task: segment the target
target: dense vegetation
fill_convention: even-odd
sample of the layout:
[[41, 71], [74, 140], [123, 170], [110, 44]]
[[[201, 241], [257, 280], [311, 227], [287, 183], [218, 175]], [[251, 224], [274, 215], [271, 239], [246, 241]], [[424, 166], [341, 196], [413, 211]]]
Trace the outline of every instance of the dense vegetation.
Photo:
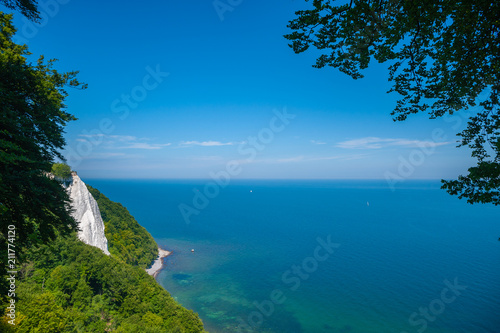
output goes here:
[[60, 235], [52, 243], [33, 245], [23, 249], [22, 266], [18, 268], [16, 299], [16, 327], [7, 323], [8, 317], [0, 318], [0, 332], [56, 332], [123, 332], [159, 333], [168, 332], [204, 332], [202, 323], [197, 314], [182, 307], [160, 286], [144, 270], [157, 255], [157, 245], [152, 237], [129, 213], [123, 205], [111, 201], [97, 190], [89, 186], [87, 187], [98, 203], [105, 224], [109, 250], [112, 256], [107, 256], [99, 249], [86, 244], [77, 239], [76, 234], [65, 236]]
[[108, 241], [108, 249], [112, 256], [126, 263], [144, 268], [147, 268], [158, 257], [158, 248], [156, 243], [153, 238], [146, 229], [139, 224], [123, 205], [110, 200], [96, 189], [86, 185], [90, 192], [97, 202], [105, 225], [105, 235]]
[[[437, 0], [431, 1], [379, 0], [342, 1], [324, 0], [305, 0], [312, 3], [309, 9], [296, 11], [297, 17], [289, 22], [290, 34], [285, 35], [294, 51], [300, 53], [314, 47], [321, 53], [313, 67], [321, 68], [328, 66], [336, 68], [355, 79], [363, 77], [361, 71], [367, 68], [372, 60], [389, 64], [389, 80], [394, 84], [388, 92], [397, 92], [400, 96], [392, 113], [395, 121], [401, 121], [415, 113], [428, 112], [432, 119], [459, 112], [468, 120], [467, 128], [458, 134], [461, 146], [471, 147], [473, 157], [477, 159], [477, 165], [469, 168], [469, 174], [450, 181], [443, 180], [443, 188], [449, 193], [466, 199], [470, 203], [489, 203], [500, 204], [500, 2], [471, 0], [457, 1]], [[463, 112], [468, 109], [471, 113], [470, 117]]]
[[111, 201], [97, 190], [88, 186], [90, 192], [98, 202], [105, 225], [111, 256], [107, 256], [99, 249], [83, 243], [73, 234], [66, 236], [59, 235], [53, 242], [31, 246], [23, 249], [22, 266], [18, 268], [16, 299], [16, 327], [6, 323], [11, 318], [3, 317], [0, 321], [0, 332], [55, 332], [123, 332], [159, 333], [168, 332], [204, 332], [202, 323], [197, 314], [182, 307], [160, 286], [144, 270], [158, 254], [157, 244], [152, 237], [129, 213], [123, 205]]
[[50, 244], [30, 249], [20, 272], [21, 280], [18, 286], [18, 301], [17, 314], [19, 321], [16, 332], [100, 332], [134, 332], [148, 333], [171, 332], [203, 332], [203, 325], [196, 314], [182, 307], [141, 268], [125, 264], [94, 247], [84, 244], [73, 235], [68, 237], [60, 237]]
[[67, 164], [63, 163], [54, 163], [52, 166], [51, 173], [57, 178], [62, 179], [66, 179], [71, 177], [71, 169]]
[[[8, 230], [16, 228], [16, 247], [50, 241], [58, 234], [69, 234], [77, 229], [77, 225], [68, 212], [69, 198], [67, 194], [57, 181], [45, 176], [51, 169], [54, 159], [63, 159], [60, 150], [65, 146], [64, 133], [64, 126], [75, 118], [65, 110], [66, 87], [86, 88], [76, 80], [76, 72], [60, 73], [53, 68], [54, 60], [45, 61], [42, 55], [34, 65], [26, 59], [30, 54], [26, 45], [19, 45], [13, 42], [12, 38], [16, 31], [12, 24], [12, 16], [0, 12], [0, 192], [0, 251], [2, 255], [2, 264], [7, 252], [7, 240]], [[0, 282], [0, 300], [6, 293], [6, 280], [2, 278]], [[0, 277], [6, 274], [5, 265], [0, 265]]]
[[[47, 177], [55, 159], [65, 161], [60, 152], [64, 147], [64, 128], [68, 122], [77, 119], [65, 110], [66, 87], [87, 88], [76, 79], [77, 72], [60, 73], [53, 68], [54, 60], [45, 61], [42, 55], [34, 65], [27, 60], [29, 53], [26, 45], [17, 45], [11, 40], [16, 31], [12, 24], [12, 16], [0, 12], [0, 251], [0, 332], [38, 332], [42, 333], [75, 332], [143, 332], [148, 333], [171, 332], [203, 332], [203, 325], [196, 314], [182, 307], [142, 269], [157, 256], [157, 247], [150, 235], [135, 221], [121, 205], [111, 203], [103, 209], [113, 235], [117, 235], [115, 250], [110, 252], [117, 257], [105, 255], [101, 250], [80, 242], [76, 237], [77, 223], [70, 215], [68, 195], [57, 178], [66, 178], [69, 167], [58, 165], [54, 171], [58, 177]], [[37, 2], [32, 0], [0, 0], [7, 7], [19, 10], [30, 19], [35, 20], [40, 17], [37, 8]], [[6, 314], [7, 304], [15, 307], [15, 326], [6, 321], [12, 321]], [[19, 273], [7, 275], [7, 259], [9, 259], [9, 268]], [[15, 283], [7, 280], [15, 274]], [[7, 257], [8, 246], [12, 257]]]

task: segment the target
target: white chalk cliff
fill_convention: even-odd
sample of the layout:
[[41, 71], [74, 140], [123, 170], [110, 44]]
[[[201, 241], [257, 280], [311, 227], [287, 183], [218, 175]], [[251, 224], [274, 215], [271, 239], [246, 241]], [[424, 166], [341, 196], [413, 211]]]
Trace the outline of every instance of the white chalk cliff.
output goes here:
[[79, 223], [80, 230], [77, 236], [85, 243], [96, 247], [102, 250], [105, 254], [109, 255], [107, 240], [104, 233], [104, 225], [97, 202], [96, 201], [88, 190], [85, 184], [74, 171], [72, 174], [72, 183], [66, 188], [72, 201], [72, 206], [73, 210], [72, 215], [75, 220]]

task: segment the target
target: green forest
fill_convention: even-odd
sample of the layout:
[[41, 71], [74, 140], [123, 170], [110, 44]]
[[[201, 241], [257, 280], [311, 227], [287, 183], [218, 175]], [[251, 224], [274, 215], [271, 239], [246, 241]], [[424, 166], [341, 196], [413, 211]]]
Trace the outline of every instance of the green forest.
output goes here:
[[158, 255], [158, 248], [156, 243], [153, 238], [146, 229], [139, 224], [123, 205], [112, 201], [96, 189], [88, 185], [86, 186], [97, 202], [105, 225], [105, 235], [108, 241], [108, 249], [112, 256], [126, 263], [143, 268], [148, 268]]
[[[86, 185], [98, 203], [105, 226], [105, 233], [111, 255], [107, 256], [99, 249], [86, 244], [79, 240], [76, 233], [64, 236], [59, 234], [53, 241], [24, 248], [16, 282], [16, 325], [7, 324], [12, 319], [5, 315], [0, 322], [0, 332], [149, 332], [153, 333], [166, 332], [203, 332], [203, 325], [197, 314], [180, 306], [145, 270], [158, 255], [157, 245], [152, 236], [134, 218], [123, 205], [110, 200], [96, 189]], [[7, 308], [5, 302], [2, 307]]]
[[54, 242], [29, 249], [18, 275], [16, 314], [17, 326], [6, 324], [7, 317], [0, 325], [0, 332], [138, 332], [153, 333], [166, 332], [203, 332], [203, 324], [195, 313], [182, 307], [141, 267], [124, 264], [121, 260], [106, 255], [99, 249], [83, 243], [74, 234], [67, 237], [58, 237]]
[[17, 296], [15, 326], [6, 323], [12, 318], [5, 316], [0, 323], [0, 332], [199, 332], [203, 332], [203, 325], [197, 314], [180, 306], [144, 269], [149, 267], [158, 254], [157, 244], [147, 230], [139, 224], [123, 205], [110, 200], [98, 190], [87, 185], [89, 190], [98, 203], [104, 223], [110, 256], [105, 255], [101, 250], [86, 244], [79, 240], [76, 233], [66, 236], [60, 235], [52, 242], [23, 249], [22, 263], [17, 276], [16, 298]]
[[[64, 127], [76, 118], [66, 111], [67, 88], [85, 89], [86, 85], [76, 79], [77, 72], [60, 73], [53, 68], [55, 60], [46, 60], [41, 55], [35, 64], [28, 59], [31, 55], [26, 46], [13, 43], [13, 37], [17, 30], [12, 24], [13, 16], [0, 12], [0, 126], [0, 249], [3, 254], [0, 269], [0, 332], [38, 332], [42, 333], [79, 332], [203, 332], [203, 325], [197, 314], [182, 307], [144, 270], [157, 257], [158, 251], [155, 241], [145, 229], [141, 227], [122, 205], [112, 202], [95, 189], [89, 188], [100, 206], [109, 244], [110, 256], [95, 248], [80, 241], [77, 236], [78, 224], [71, 215], [71, 200], [62, 185], [70, 179], [71, 169], [66, 164], [53, 162], [65, 160], [60, 151], [65, 147]], [[2, 1], [7, 7], [20, 10], [23, 14], [36, 13], [36, 3], [29, 2], [18, 4]]]
[[[65, 187], [72, 181], [72, 167], [89, 178], [204, 179], [210, 174], [217, 193], [233, 179], [354, 180], [383, 179], [394, 193], [396, 183], [438, 177], [442, 190], [471, 204], [500, 205], [500, 1], [308, 0], [277, 5], [271, 2], [209, 1], [202, 4], [216, 9], [211, 14], [200, 4], [158, 1], [145, 5], [122, 2], [73, 2], [61, 0], [0, 0], [0, 308], [0, 333], [117, 332], [163, 333], [206, 332], [198, 314], [183, 307], [145, 271], [158, 256], [158, 244], [121, 203], [113, 202], [93, 186], [86, 186], [99, 205], [110, 255], [78, 239], [79, 223], [71, 213], [71, 199]], [[396, 205], [381, 210], [377, 223], [401, 210], [401, 225], [412, 227], [408, 242], [398, 234], [385, 233], [409, 254], [383, 246], [404, 260], [390, 272], [403, 271], [408, 258], [414, 258], [426, 244], [437, 244], [435, 253], [456, 254], [443, 242], [461, 231], [455, 226], [459, 211], [436, 200], [433, 212], [450, 211], [446, 219], [428, 219]], [[311, 314], [339, 317], [343, 321], [355, 317], [358, 306], [341, 305], [344, 312], [338, 315], [326, 307], [312, 309], [320, 299], [309, 302], [291, 301], [284, 309], [302, 319]], [[429, 289], [387, 307], [422, 311]], [[322, 211], [307, 206], [307, 232], [323, 229]], [[360, 301], [359, 312], [364, 319], [368, 309], [378, 315], [376, 323], [385, 320], [379, 307], [384, 296], [372, 308]], [[327, 302], [350, 290], [357, 290], [365, 301], [383, 293], [369, 295], [355, 285], [352, 289], [334, 290], [331, 299], [319, 293]], [[486, 256], [462, 257], [451, 276], [495, 251], [489, 251]], [[266, 270], [268, 280], [254, 286], [255, 275], [235, 285], [258, 289], [276, 277]], [[471, 254], [484, 243], [451, 239], [466, 245], [456, 253]], [[358, 197], [363, 209], [375, 211], [378, 199]], [[278, 127], [274, 121], [297, 117], [296, 127]], [[401, 281], [394, 288], [417, 285], [396, 276], [383, 281]], [[356, 81], [367, 75], [362, 86], [343, 80], [337, 71]], [[477, 309], [490, 308], [490, 289]], [[467, 148], [471, 154], [452, 153], [452, 146]], [[471, 214], [474, 227], [488, 220]], [[254, 225], [234, 217], [236, 223], [261, 231]], [[285, 104], [284, 114], [266, 108]], [[426, 204], [412, 198], [416, 213]], [[180, 196], [178, 206], [188, 225], [189, 220], [182, 210], [184, 197]], [[299, 58], [280, 52], [287, 45]], [[385, 121], [391, 119], [401, 125], [393, 130]], [[355, 276], [363, 276], [368, 266], [361, 265]], [[432, 272], [422, 270], [424, 281], [431, 280]], [[303, 69], [303, 63], [322, 70], [314, 72]], [[309, 221], [319, 221], [321, 228], [308, 227]], [[193, 206], [201, 193], [194, 187]], [[263, 268], [283, 266], [266, 261]], [[253, 264], [245, 252], [243, 265]], [[381, 72], [388, 82], [387, 89], [379, 77]], [[343, 218], [334, 211], [326, 217]], [[445, 260], [440, 268], [453, 267]], [[207, 314], [206, 326], [214, 327]], [[281, 320], [276, 315], [269, 327]], [[473, 319], [482, 325], [484, 317]], [[396, 193], [402, 199], [406, 190]], [[76, 127], [67, 126], [80, 119]], [[252, 255], [265, 251], [246, 251]], [[420, 122], [429, 117], [433, 123]], [[239, 212], [237, 216], [253, 216]]]

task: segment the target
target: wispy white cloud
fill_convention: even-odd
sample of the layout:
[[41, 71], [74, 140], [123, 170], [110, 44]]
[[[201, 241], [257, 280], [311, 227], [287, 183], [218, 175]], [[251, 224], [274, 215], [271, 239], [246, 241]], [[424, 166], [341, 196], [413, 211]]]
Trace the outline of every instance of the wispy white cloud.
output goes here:
[[322, 145], [326, 144], [326, 142], [314, 140], [310, 140], [311, 143], [314, 144], [318, 145]]
[[259, 159], [252, 161], [241, 161], [240, 164], [257, 163], [273, 164], [280, 163], [292, 163], [307, 162], [320, 161], [337, 160], [344, 161], [356, 159], [361, 159], [370, 154], [346, 154], [342, 155], [327, 156], [311, 157], [302, 156], [304, 155], [285, 158], [263, 159]]
[[331, 160], [340, 159], [346, 159], [346, 156], [342, 156], [338, 155], [337, 156], [333, 156], [319, 157], [310, 158], [307, 160], [312, 161]]
[[220, 156], [193, 156], [195, 157], [191, 157], [188, 159], [195, 161], [219, 161], [224, 160], [224, 158]]
[[138, 154], [131, 154], [112, 152], [95, 152], [87, 156], [82, 157], [82, 159], [87, 160], [129, 160], [133, 159], [134, 160], [140, 159], [144, 156], [142, 156]]
[[79, 137], [92, 138], [99, 137], [103, 137], [106, 135], [102, 133], [98, 133], [96, 134], [80, 134]]
[[105, 135], [100, 133], [98, 134], [80, 134], [76, 141], [81, 142], [87, 142], [87, 141], [96, 145], [100, 145], [102, 144], [104, 148], [109, 149], [141, 149], [145, 150], [160, 149], [171, 145], [171, 143], [149, 143], [145, 141], [152, 141], [148, 138], [137, 138], [136, 136], [122, 135]]
[[[138, 139], [137, 137], [133, 136], [114, 135], [109, 135], [108, 137], [112, 139], [114, 139], [118, 141], [124, 142], [129, 141], [137, 141]], [[149, 140], [144, 138], [140, 140]]]
[[183, 141], [179, 144], [182, 146], [202, 146], [206, 147], [215, 146], [227, 146], [239, 144], [240, 143], [234, 142], [230, 142], [210, 141], [201, 141], [203, 142], [197, 141]]
[[128, 155], [124, 153], [93, 153], [91, 157], [95, 159], [101, 158], [106, 159], [104, 158], [117, 157], [127, 157]]
[[118, 147], [118, 149], [142, 149], [149, 150], [160, 149], [171, 145], [171, 143], [161, 144], [152, 144], [141, 142], [133, 142], [135, 143], [130, 143], [128, 146]]
[[304, 160], [304, 156], [298, 156], [296, 157], [280, 159], [277, 159], [276, 162], [280, 163], [284, 163], [299, 162]]
[[386, 147], [392, 146], [409, 147], [436, 147], [449, 144], [452, 142], [439, 142], [424, 140], [413, 140], [397, 138], [386, 138], [370, 137], [362, 138], [344, 141], [337, 144], [336, 147], [347, 149], [380, 149]]
[[[80, 134], [79, 136], [80, 138], [105, 140], [104, 139], [108, 140], [119, 141], [134, 141], [138, 140], [138, 138], [134, 136], [122, 135], [106, 135], [102, 133], [96, 133], [94, 134]], [[79, 141], [86, 140], [84, 139], [76, 139]]]
[[346, 161], [351, 160], [363, 159], [364, 158], [370, 154], [354, 154], [350, 155], [341, 157], [341, 159]]

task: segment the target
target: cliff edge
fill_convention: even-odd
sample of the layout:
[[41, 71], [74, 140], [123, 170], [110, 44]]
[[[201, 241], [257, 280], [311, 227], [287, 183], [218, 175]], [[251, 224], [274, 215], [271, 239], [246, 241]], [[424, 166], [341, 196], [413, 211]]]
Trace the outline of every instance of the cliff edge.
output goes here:
[[85, 243], [101, 249], [105, 254], [109, 255], [108, 246], [108, 242], [104, 232], [104, 225], [98, 205], [96, 201], [88, 190], [85, 184], [74, 171], [72, 174], [72, 181], [67, 188], [67, 190], [72, 202], [72, 216], [79, 224], [80, 231], [78, 233], [78, 237]]

